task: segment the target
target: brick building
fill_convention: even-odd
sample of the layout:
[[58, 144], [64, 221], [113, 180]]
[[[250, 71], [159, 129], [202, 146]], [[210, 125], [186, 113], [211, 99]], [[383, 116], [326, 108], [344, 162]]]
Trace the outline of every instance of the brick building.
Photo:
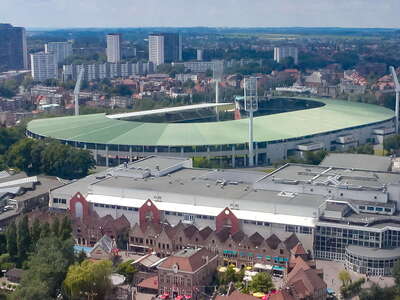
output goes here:
[[211, 283], [213, 275], [218, 265], [218, 256], [205, 248], [198, 248], [196, 249], [184, 249], [167, 258], [164, 262], [159, 265], [158, 270], [158, 276], [159, 294], [169, 294], [174, 299], [179, 296], [191, 296], [192, 299], [198, 299], [204, 289], [204, 287]]

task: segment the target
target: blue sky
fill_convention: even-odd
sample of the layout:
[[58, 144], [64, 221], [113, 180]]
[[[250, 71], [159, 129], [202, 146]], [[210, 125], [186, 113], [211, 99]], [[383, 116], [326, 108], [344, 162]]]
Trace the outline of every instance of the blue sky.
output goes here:
[[0, 0], [0, 22], [7, 22], [15, 25], [29, 27], [141, 27], [164, 26], [184, 27], [188, 26], [213, 26], [224, 27], [241, 26], [290, 27], [294, 26], [305, 27], [391, 27], [400, 28], [400, 0], [240, 0], [105, 0]]

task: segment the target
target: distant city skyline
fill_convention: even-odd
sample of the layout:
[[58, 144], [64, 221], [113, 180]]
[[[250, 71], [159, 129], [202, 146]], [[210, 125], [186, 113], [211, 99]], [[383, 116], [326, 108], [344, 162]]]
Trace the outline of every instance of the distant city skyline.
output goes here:
[[232, 0], [207, 0], [199, 1], [177, 0], [150, 0], [142, 2], [131, 0], [88, 0], [84, 1], [76, 0], [2, 0], [2, 22], [29, 28], [60, 28], [83, 27], [188, 27], [200, 26], [221, 27], [319, 27], [400, 28], [400, 20], [397, 15], [400, 10], [400, 1], [396, 0], [339, 0], [331, 1], [325, 0], [250, 0], [246, 1]]

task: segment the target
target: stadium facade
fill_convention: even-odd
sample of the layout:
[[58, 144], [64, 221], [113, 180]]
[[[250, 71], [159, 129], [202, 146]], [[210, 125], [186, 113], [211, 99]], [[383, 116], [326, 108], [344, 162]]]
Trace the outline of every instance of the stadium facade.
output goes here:
[[[103, 114], [77, 116], [35, 120], [30, 122], [27, 127], [27, 135], [33, 138], [52, 138], [75, 147], [87, 149], [91, 151], [98, 165], [113, 166], [151, 155], [194, 158], [201, 157], [211, 160], [218, 160], [228, 167], [242, 167], [248, 165], [248, 119], [214, 122], [170, 123], [157, 123], [132, 121], [116, 118]], [[263, 165], [281, 161], [292, 155], [302, 155], [306, 152], [322, 149], [330, 150], [343, 149], [365, 143], [382, 143], [385, 136], [394, 134], [394, 112], [381, 106], [337, 100], [302, 98], [319, 102], [321, 106], [313, 108], [254, 117], [254, 136], [255, 164]]]
[[[294, 233], [307, 251], [317, 258], [341, 261], [352, 270], [372, 276], [390, 275], [394, 265], [400, 258], [400, 174], [386, 171], [294, 164], [288, 164], [268, 174], [252, 171], [195, 169], [190, 159], [151, 156], [132, 163], [127, 163], [87, 177], [50, 191], [49, 207], [53, 210], [69, 210], [75, 218], [84, 218], [92, 214], [113, 219], [126, 218], [132, 228], [168, 224], [175, 226], [181, 223], [194, 225], [200, 230], [208, 227], [217, 233], [228, 230], [232, 236], [240, 231], [249, 236], [256, 234], [264, 238], [274, 235], [281, 241], [287, 239]], [[230, 253], [235, 249], [233, 244], [222, 250]], [[373, 159], [367, 155], [364, 159], [366, 165]], [[247, 249], [251, 256], [258, 249]], [[151, 248], [151, 243], [145, 247]]]

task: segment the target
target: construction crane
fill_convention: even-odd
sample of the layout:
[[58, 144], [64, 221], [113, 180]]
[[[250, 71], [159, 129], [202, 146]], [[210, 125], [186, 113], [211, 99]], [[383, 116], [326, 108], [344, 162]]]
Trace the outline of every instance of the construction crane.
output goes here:
[[395, 124], [395, 128], [396, 134], [398, 134], [399, 128], [399, 102], [400, 86], [396, 72], [394, 67], [392, 66], [391, 65], [390, 69], [393, 79], [395, 87], [396, 100], [395, 107], [395, 119], [396, 117]]
[[79, 92], [80, 94], [81, 83], [83, 78], [84, 72], [84, 68], [81, 68], [79, 72], [74, 90], [74, 94], [75, 112], [75, 116], [78, 116], [79, 114]]

